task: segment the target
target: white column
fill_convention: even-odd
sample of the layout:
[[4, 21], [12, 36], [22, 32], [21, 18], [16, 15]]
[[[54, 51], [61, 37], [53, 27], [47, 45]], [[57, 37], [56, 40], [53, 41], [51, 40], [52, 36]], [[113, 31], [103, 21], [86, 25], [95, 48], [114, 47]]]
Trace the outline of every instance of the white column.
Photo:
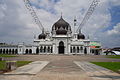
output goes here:
[[70, 49], [71, 51], [70, 45], [69, 43], [68, 46], [68, 54], [70, 54]]
[[48, 54], [48, 46], [46, 46], [46, 52], [44, 53]]
[[56, 52], [55, 44], [53, 44], [53, 54], [57, 53]]
[[34, 45], [32, 48], [32, 54], [35, 53], [36, 53], [36, 47]]
[[75, 54], [77, 54], [77, 46], [75, 46]]
[[87, 51], [88, 49], [87, 53], [90, 54], [90, 47], [88, 45], [87, 49], [88, 47]]

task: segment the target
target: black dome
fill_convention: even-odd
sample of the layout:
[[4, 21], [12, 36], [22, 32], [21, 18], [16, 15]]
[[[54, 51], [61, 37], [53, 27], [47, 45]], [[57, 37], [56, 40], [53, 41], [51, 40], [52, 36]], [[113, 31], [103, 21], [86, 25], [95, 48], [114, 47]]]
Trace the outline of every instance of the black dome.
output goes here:
[[81, 29], [80, 28], [79, 34], [77, 36], [78, 39], [85, 39], [85, 38], [84, 34], [81, 33]]
[[45, 39], [46, 38], [46, 34], [43, 33], [39, 35], [38, 38], [39, 39]]
[[62, 34], [66, 35], [68, 30], [72, 31], [71, 30], [71, 28], [69, 24], [69, 23], [66, 22], [62, 17], [61, 15], [61, 18], [53, 25], [52, 30], [52, 31], [55, 30], [56, 32], [56, 34], [60, 35], [64, 35]]
[[85, 36], [82, 34], [78, 34], [77, 37], [79, 39], [85, 39]]

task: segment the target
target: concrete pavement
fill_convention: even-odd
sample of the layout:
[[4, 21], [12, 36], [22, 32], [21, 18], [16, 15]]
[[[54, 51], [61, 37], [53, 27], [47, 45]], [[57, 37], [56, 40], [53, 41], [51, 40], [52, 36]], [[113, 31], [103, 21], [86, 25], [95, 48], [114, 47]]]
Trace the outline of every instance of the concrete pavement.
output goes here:
[[93, 64], [89, 63], [89, 61], [96, 61], [100, 62], [105, 61], [109, 62], [110, 61], [114, 61], [119, 62], [120, 60], [120, 59], [113, 59], [107, 58], [104, 56], [88, 56], [90, 55], [84, 56], [78, 56], [56, 55], [20, 55], [20, 57], [13, 58], [9, 58], [7, 59], [16, 60], [23, 60], [28, 61], [32, 59], [33, 62], [29, 64], [19, 68], [14, 71], [0, 75], [0, 80], [120, 80], [120, 74], [116, 73], [104, 68], [97, 66]]

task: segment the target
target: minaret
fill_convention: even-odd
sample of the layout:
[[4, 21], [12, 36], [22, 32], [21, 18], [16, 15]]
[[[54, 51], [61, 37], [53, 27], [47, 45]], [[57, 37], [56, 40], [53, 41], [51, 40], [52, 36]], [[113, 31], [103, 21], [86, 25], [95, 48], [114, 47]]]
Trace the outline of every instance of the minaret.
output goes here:
[[45, 34], [44, 27], [42, 30], [42, 34]]
[[75, 34], [75, 30], [77, 22], [76, 17], [74, 19], [74, 32]]
[[75, 31], [76, 25], [77, 27], [77, 21], [75, 16], [74, 18], [74, 34], [73, 32], [74, 36], [74, 39], [77, 39], [77, 33]]

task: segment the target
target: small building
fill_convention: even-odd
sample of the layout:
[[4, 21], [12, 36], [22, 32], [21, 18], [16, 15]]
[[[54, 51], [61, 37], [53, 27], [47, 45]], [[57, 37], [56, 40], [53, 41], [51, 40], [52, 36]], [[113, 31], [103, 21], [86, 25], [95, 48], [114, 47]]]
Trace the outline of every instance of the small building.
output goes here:
[[100, 55], [102, 52], [101, 43], [98, 41], [90, 41], [90, 52], [95, 55]]

